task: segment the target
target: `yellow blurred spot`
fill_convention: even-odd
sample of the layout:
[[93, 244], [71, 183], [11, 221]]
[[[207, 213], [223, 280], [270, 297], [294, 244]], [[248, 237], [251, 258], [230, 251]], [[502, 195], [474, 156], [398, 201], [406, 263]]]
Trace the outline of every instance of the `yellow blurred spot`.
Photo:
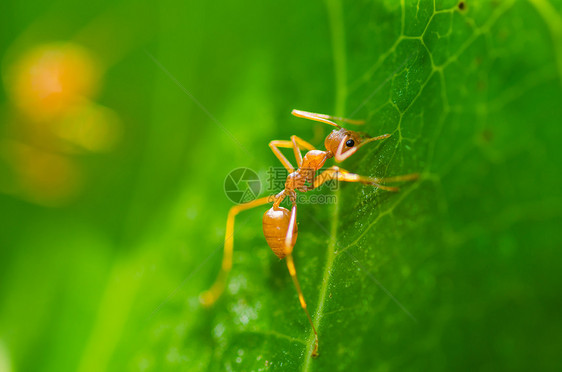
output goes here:
[[39, 121], [51, 119], [81, 99], [90, 97], [95, 93], [99, 77], [99, 69], [90, 53], [81, 46], [71, 43], [57, 43], [38, 46], [24, 53], [14, 64], [7, 77], [7, 87], [16, 106], [30, 118]]
[[120, 123], [118, 117], [112, 110], [88, 101], [86, 101], [81, 104], [77, 104], [69, 108], [59, 122], [53, 126], [53, 132], [62, 139], [74, 145], [86, 150], [94, 152], [103, 152], [111, 150], [117, 141], [120, 135]]
[[11, 168], [14, 175], [13, 185], [2, 185], [5, 190], [14, 192], [24, 199], [40, 204], [50, 206], [55, 206], [63, 204], [75, 196], [80, 187], [81, 181], [81, 174], [73, 161], [69, 158], [14, 141], [2, 141], [0, 145], [0, 155]]
[[93, 54], [80, 45], [68, 41], [34, 46], [6, 60], [8, 66], [4, 71], [4, 80], [13, 110], [8, 111], [14, 115], [8, 122], [5, 139], [0, 144], [0, 157], [7, 168], [0, 179], [0, 191], [16, 195], [29, 201], [44, 205], [59, 206], [72, 200], [82, 190], [82, 170], [71, 156], [79, 152], [105, 152], [113, 149], [121, 134], [121, 124], [115, 112], [93, 101], [101, 77], [102, 69]]

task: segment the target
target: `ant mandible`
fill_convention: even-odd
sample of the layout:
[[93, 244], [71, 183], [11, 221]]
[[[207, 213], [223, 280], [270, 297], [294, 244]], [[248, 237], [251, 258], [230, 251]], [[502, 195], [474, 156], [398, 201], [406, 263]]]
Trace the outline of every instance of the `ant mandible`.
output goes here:
[[[333, 120], [359, 125], [365, 122], [361, 120], [355, 120], [297, 110], [293, 110], [292, 115], [324, 123], [337, 127], [326, 138], [324, 143], [326, 151], [316, 149], [314, 146], [295, 135], [291, 136], [291, 140], [274, 140], [269, 143], [270, 148], [289, 173], [287, 177], [284, 190], [273, 197], [263, 197], [250, 202], [234, 206], [230, 209], [227, 219], [222, 267], [215, 282], [210, 289], [202, 293], [200, 297], [201, 303], [206, 306], [211, 306], [223, 292], [228, 274], [232, 266], [234, 222], [236, 216], [239, 212], [273, 202], [273, 206], [263, 214], [263, 230], [267, 243], [279, 259], [285, 258], [289, 272], [296, 288], [301, 306], [305, 312], [315, 336], [315, 341], [312, 357], [318, 356], [318, 335], [307, 307], [297, 276], [292, 253], [298, 234], [296, 219], [297, 208], [296, 203], [296, 191], [305, 192], [316, 188], [330, 180], [368, 184], [387, 191], [397, 192], [400, 188], [382, 185], [386, 183], [414, 180], [418, 178], [418, 173], [386, 178], [378, 178], [358, 175], [335, 166], [329, 168], [316, 177], [316, 172], [323, 166], [326, 160], [333, 158], [339, 163], [348, 158], [367, 143], [388, 138], [390, 133], [371, 138], [365, 133], [348, 130], [336, 124]], [[278, 148], [292, 148], [298, 165], [296, 170]], [[279, 205], [287, 196], [293, 205], [291, 211]], [[300, 150], [309, 150], [303, 158]]]

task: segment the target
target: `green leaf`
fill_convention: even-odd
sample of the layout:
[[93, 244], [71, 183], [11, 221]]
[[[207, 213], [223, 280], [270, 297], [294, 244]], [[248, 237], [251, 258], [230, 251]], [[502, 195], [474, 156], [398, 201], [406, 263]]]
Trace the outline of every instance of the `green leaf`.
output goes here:
[[[285, 266], [266, 248], [259, 223], [265, 207], [239, 215], [236, 226], [234, 265], [225, 295], [209, 310], [201, 309], [196, 296], [210, 285], [218, 270], [226, 207], [197, 233], [206, 236], [220, 230], [195, 248], [193, 237], [185, 252], [201, 248], [200, 261], [190, 263], [196, 275], [185, 271], [190, 283], [174, 293], [175, 284], [169, 283], [171, 296], [147, 322], [149, 340], [137, 354], [135, 362], [152, 370], [180, 369], [199, 370], [350, 370], [549, 369], [554, 367], [556, 348], [553, 336], [540, 319], [549, 319], [549, 327], [560, 330], [560, 322], [553, 319], [556, 289], [560, 281], [556, 248], [561, 246], [560, 234], [545, 236], [560, 223], [560, 156], [555, 148], [560, 137], [560, 77], [554, 47], [558, 42], [537, 6], [521, 2], [467, 2], [462, 11], [456, 2], [434, 5], [431, 1], [346, 4], [329, 0], [327, 14], [334, 63], [335, 107], [326, 107], [326, 111], [367, 119], [367, 131], [372, 134], [393, 133], [390, 139], [364, 149], [343, 165], [350, 170], [364, 175], [391, 176], [420, 171], [421, 180], [404, 185], [400, 193], [390, 193], [358, 184], [341, 185], [335, 205], [299, 205], [299, 237], [294, 254], [303, 290], [320, 337], [320, 358], [311, 359], [313, 336]], [[246, 112], [228, 120], [238, 123], [259, 122], [249, 105]], [[260, 132], [260, 140], [289, 137], [291, 130]], [[256, 166], [256, 160], [236, 158], [228, 167]], [[298, 68], [310, 74], [314, 67], [303, 58]], [[304, 57], [305, 50], [296, 47], [290, 57]], [[248, 130], [236, 129], [235, 134], [247, 139]], [[236, 144], [227, 139], [222, 146], [236, 150]], [[242, 88], [241, 105], [248, 100]], [[308, 104], [307, 98], [300, 98], [299, 104]]]
[[[430, 2], [342, 4], [331, 0], [327, 5], [334, 54], [336, 113], [366, 118], [370, 134], [393, 133], [392, 138], [359, 153], [344, 166], [360, 174], [384, 176], [421, 172], [420, 181], [404, 185], [401, 193], [393, 194], [357, 184], [342, 185], [336, 205], [299, 206], [300, 231], [295, 253], [304, 293], [320, 336], [320, 358], [311, 359], [313, 337], [285, 267], [267, 252], [259, 227], [259, 210], [240, 217], [235, 243], [235, 263], [226, 296], [208, 313], [190, 306], [188, 326], [183, 345], [175, 347], [176, 362], [206, 370], [370, 370], [503, 369], [554, 368], [556, 348], [550, 332], [535, 326], [541, 317], [549, 320], [560, 275], [555, 268], [561, 262], [554, 249], [561, 246], [560, 234], [543, 237], [560, 223], [560, 155], [555, 151], [560, 134], [560, 76], [554, 47], [558, 42], [540, 13], [541, 4], [471, 2], [434, 5]], [[550, 325], [559, 330], [560, 322], [552, 319]], [[207, 270], [211, 279], [216, 270]]]

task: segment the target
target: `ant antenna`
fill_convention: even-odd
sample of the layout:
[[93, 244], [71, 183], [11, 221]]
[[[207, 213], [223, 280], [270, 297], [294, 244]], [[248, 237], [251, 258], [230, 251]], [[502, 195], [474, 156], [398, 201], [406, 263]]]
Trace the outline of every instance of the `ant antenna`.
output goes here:
[[298, 110], [292, 110], [292, 114], [295, 116], [320, 122], [328, 124], [336, 127], [341, 129], [342, 127], [330, 120], [335, 120], [357, 125], [361, 125], [365, 123], [364, 120], [357, 120], [327, 115]]

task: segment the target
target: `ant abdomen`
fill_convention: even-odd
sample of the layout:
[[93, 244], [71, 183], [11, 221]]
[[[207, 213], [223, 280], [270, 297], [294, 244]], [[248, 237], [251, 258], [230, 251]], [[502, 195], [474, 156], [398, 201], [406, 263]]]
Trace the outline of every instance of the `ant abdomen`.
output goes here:
[[296, 223], [294, 224], [292, 242], [287, 252], [285, 248], [285, 241], [290, 221], [291, 213], [288, 209], [281, 207], [272, 207], [263, 214], [263, 230], [267, 243], [274, 253], [279, 259], [283, 259], [292, 249], [296, 242], [298, 233], [298, 228]]

